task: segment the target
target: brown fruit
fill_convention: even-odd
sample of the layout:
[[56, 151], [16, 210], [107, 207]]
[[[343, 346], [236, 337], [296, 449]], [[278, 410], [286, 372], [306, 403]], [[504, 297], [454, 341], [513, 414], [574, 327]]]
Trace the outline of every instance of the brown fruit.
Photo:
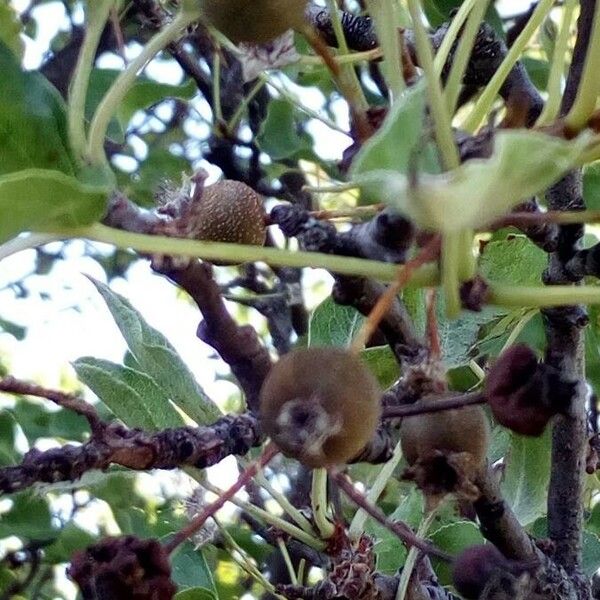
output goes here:
[[193, 233], [195, 238], [201, 240], [256, 245], [264, 245], [266, 234], [265, 217], [261, 197], [251, 188], [242, 182], [231, 180], [222, 180], [203, 189], [201, 197], [193, 207], [194, 215]]
[[[407, 461], [411, 465], [437, 451], [444, 453], [467, 453], [472, 456], [476, 464], [481, 466], [485, 463], [489, 437], [488, 424], [483, 410], [478, 406], [466, 406], [466, 407], [434, 413], [429, 413], [403, 418], [400, 429], [401, 443], [402, 449]], [[430, 396], [416, 402], [417, 407], [420, 401], [431, 400]]]
[[304, 12], [307, 0], [202, 0], [201, 4], [204, 16], [209, 23], [226, 35], [229, 39], [235, 43], [243, 42], [257, 44], [265, 44], [280, 36], [289, 29], [301, 29], [304, 23]]
[[576, 393], [579, 382], [567, 379], [554, 367], [538, 362], [536, 353], [525, 344], [517, 344], [507, 349], [492, 366], [486, 379], [484, 394], [495, 418], [500, 424], [521, 435], [538, 436], [542, 434], [549, 421], [558, 413], [567, 412]]
[[455, 588], [466, 599], [478, 599], [493, 579], [498, 579], [503, 575], [519, 576], [526, 572], [533, 572], [539, 565], [539, 561], [534, 558], [530, 560], [520, 561], [507, 559], [496, 546], [490, 543], [468, 547], [455, 558], [452, 568], [452, 576]]
[[141, 539], [131, 536], [105, 538], [96, 544], [75, 553], [67, 573], [79, 586], [84, 600], [110, 599], [115, 600], [169, 600], [174, 597], [177, 589], [171, 578], [171, 570], [168, 553], [156, 539]]
[[294, 350], [278, 361], [271, 370], [261, 390], [260, 401], [261, 424], [264, 432], [280, 447], [283, 453], [313, 468], [342, 464], [356, 456], [373, 436], [380, 419], [380, 389], [374, 377], [357, 356], [343, 349], [325, 347]]

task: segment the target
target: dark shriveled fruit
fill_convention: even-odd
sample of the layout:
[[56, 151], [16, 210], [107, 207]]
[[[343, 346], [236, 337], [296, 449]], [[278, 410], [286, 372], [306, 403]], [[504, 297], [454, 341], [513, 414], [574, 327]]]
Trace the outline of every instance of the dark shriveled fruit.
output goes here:
[[282, 34], [289, 29], [300, 29], [303, 25], [306, 0], [200, 0], [204, 16], [208, 22], [223, 33], [232, 41], [236, 43], [242, 42], [258, 44], [266, 44]]
[[519, 561], [507, 559], [492, 543], [469, 547], [456, 557], [453, 563], [452, 576], [455, 588], [466, 599], [477, 599], [481, 596], [485, 589], [494, 580], [500, 582], [503, 575], [517, 577], [528, 571], [533, 571], [538, 567], [539, 563], [535, 558], [530, 561]]
[[98, 543], [76, 553], [72, 559], [68, 574], [79, 586], [84, 600], [168, 600], [174, 597], [177, 589], [171, 578], [171, 569], [167, 552], [157, 540], [149, 539], [143, 540], [134, 536], [107, 537]]
[[500, 424], [521, 435], [536, 436], [541, 435], [550, 419], [558, 413], [568, 411], [578, 383], [574, 381], [566, 380], [556, 368], [538, 362], [535, 352], [523, 343], [508, 348], [494, 363], [486, 379], [484, 394], [495, 418]]
[[261, 424], [264, 431], [280, 447], [284, 454], [314, 468], [346, 463], [360, 452], [373, 435], [380, 419], [380, 389], [374, 377], [357, 356], [343, 349], [326, 347], [294, 350], [278, 361], [271, 370], [261, 390], [260, 401]]

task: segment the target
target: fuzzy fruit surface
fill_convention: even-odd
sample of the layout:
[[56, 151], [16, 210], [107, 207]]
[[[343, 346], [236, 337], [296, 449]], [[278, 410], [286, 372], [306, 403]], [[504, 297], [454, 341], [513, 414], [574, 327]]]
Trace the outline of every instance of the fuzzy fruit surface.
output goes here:
[[231, 180], [222, 180], [203, 189], [202, 195], [196, 208], [194, 233], [196, 238], [202, 240], [254, 245], [263, 245], [265, 241], [266, 231], [264, 220], [264, 211], [261, 198], [254, 190], [242, 182]]
[[[357, 356], [338, 348], [311, 348], [294, 350], [278, 361], [271, 370], [263, 386], [260, 399], [261, 423], [263, 430], [281, 449], [283, 453], [313, 468], [342, 464], [356, 456], [373, 436], [380, 419], [380, 389], [375, 378]], [[308, 412], [303, 414], [303, 406]]]
[[[489, 439], [489, 430], [486, 417], [480, 406], [467, 406], [466, 407], [435, 413], [427, 413], [403, 418], [400, 429], [401, 447], [409, 465], [415, 464], [418, 460], [428, 458], [434, 451], [459, 453], [464, 452], [471, 454], [477, 464], [482, 466], [485, 462]], [[417, 401], [416, 406], [422, 401], [431, 400], [430, 396]]]
[[307, 0], [201, 0], [201, 6], [206, 20], [223, 33], [234, 43], [241, 43], [266, 44], [282, 34], [289, 29], [301, 29], [304, 23], [304, 12]]

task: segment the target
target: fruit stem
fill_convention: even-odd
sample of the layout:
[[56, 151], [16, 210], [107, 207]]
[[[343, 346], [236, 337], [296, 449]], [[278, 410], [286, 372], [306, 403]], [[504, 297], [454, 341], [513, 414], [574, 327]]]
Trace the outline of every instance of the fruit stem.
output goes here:
[[[380, 470], [366, 496], [367, 503], [375, 504], [384, 490], [388, 482], [402, 458], [401, 442], [397, 442], [391, 457], [383, 466]], [[352, 520], [348, 530], [348, 535], [351, 540], [358, 540], [364, 531], [365, 523], [369, 514], [363, 508], [359, 508]]]
[[215, 126], [222, 123], [223, 117], [221, 101], [221, 56], [220, 49], [217, 48], [213, 54], [212, 85], [212, 91], [214, 112], [213, 117], [213, 126]]
[[[309, 521], [297, 508], [292, 505], [285, 495], [279, 492], [271, 485], [266, 477], [260, 471], [255, 478], [256, 483], [267, 491], [283, 510], [286, 513], [291, 517], [302, 530], [311, 535], [314, 533], [314, 529]], [[240, 459], [240, 464], [245, 468], [249, 463]]]
[[267, 82], [267, 79], [259, 78], [249, 92], [238, 106], [226, 125], [226, 130], [231, 134], [233, 133], [249, 104]]
[[402, 69], [402, 60], [398, 25], [393, 3], [389, 0], [366, 0], [368, 12], [374, 22], [378, 40], [384, 56], [384, 74], [391, 93], [391, 102], [396, 102], [406, 87]]
[[322, 539], [328, 539], [334, 534], [334, 524], [328, 519], [327, 512], [328, 501], [327, 500], [327, 488], [328, 474], [326, 469], [318, 468], [313, 470], [312, 476], [311, 499], [311, 506], [315, 523]]
[[577, 0], [566, 0], [563, 10], [561, 26], [552, 56], [550, 71], [547, 84], [548, 98], [540, 115], [535, 125], [537, 127], [550, 124], [559, 116], [562, 94], [562, 81], [564, 74], [565, 59], [569, 44], [569, 40], [574, 12], [577, 4]]
[[164, 548], [167, 553], [173, 552], [177, 547], [200, 529], [201, 529], [207, 519], [211, 517], [229, 500], [249, 483], [258, 471], [268, 464], [280, 451], [275, 444], [269, 443], [264, 449], [260, 457], [246, 468], [239, 476], [236, 482], [221, 494], [216, 500], [209, 504], [183, 528], [176, 533], [171, 540], [164, 545]]
[[352, 482], [348, 479], [346, 475], [339, 471], [330, 470], [330, 475], [344, 493], [358, 506], [364, 509], [375, 520], [397, 536], [403, 543], [409, 547], [414, 547], [426, 554], [430, 556], [434, 556], [442, 560], [449, 562], [453, 560], [452, 556], [429, 543], [429, 542], [417, 536], [408, 525], [400, 521], [392, 521], [377, 507], [368, 502], [364, 496], [354, 488]]
[[430, 400], [421, 401], [417, 404], [413, 404], [397, 406], [388, 406], [383, 408], [382, 419], [393, 419], [414, 416], [428, 413], [432, 413], [461, 408], [472, 405], [482, 404], [486, 403], [486, 399], [481, 392], [471, 392]]
[[408, 7], [412, 18], [417, 55], [426, 79], [429, 107], [432, 114], [435, 135], [445, 170], [450, 170], [459, 166], [460, 160], [451, 125], [451, 117], [445, 104], [440, 80], [436, 75], [433, 62], [433, 51], [426, 31], [422, 21], [422, 16], [418, 0], [407, 0]]
[[87, 153], [87, 157], [91, 164], [100, 165], [106, 163], [107, 159], [104, 150], [104, 143], [109, 123], [123, 99], [134, 83], [138, 74], [154, 57], [160, 51], [179, 36], [184, 29], [198, 18], [198, 13], [183, 11], [177, 14], [173, 21], [168, 24], [147, 43], [139, 55], [131, 62], [127, 68], [120, 73], [98, 106], [90, 126]]
[[437, 77], [441, 77], [445, 64], [452, 47], [462, 28], [465, 21], [475, 5], [480, 0], [465, 0], [460, 6], [455, 14], [435, 56], [434, 63], [435, 73]]
[[[233, 497], [229, 501], [253, 516], [278, 529], [295, 539], [318, 551], [322, 551], [325, 547], [325, 543], [314, 536], [307, 533], [293, 524], [269, 512], [241, 499]], [[223, 493], [222, 490], [206, 481], [195, 478], [201, 486], [215, 494], [219, 495]]]
[[525, 47], [554, 4], [554, 0], [540, 0], [526, 25], [513, 44], [493, 76], [487, 84], [474, 107], [461, 127], [471, 133], [475, 131], [483, 120], [489, 113], [492, 105], [505, 80], [523, 52]]
[[69, 86], [68, 99], [68, 133], [70, 145], [77, 161], [83, 164], [86, 149], [85, 114], [85, 105], [90, 75], [92, 71], [99, 42], [110, 12], [115, 5], [115, 0], [101, 0], [94, 3], [86, 3], [85, 8], [86, 23], [84, 39], [78, 57], [76, 66]]
[[280, 552], [283, 558], [287, 569], [291, 584], [298, 586], [298, 578], [295, 571], [292, 563], [291, 558], [284, 541], [281, 537], [277, 537], [277, 542]]
[[589, 118], [594, 110], [600, 91], [600, 80], [597, 73], [600, 69], [600, 3], [596, 2], [592, 30], [590, 36], [582, 75], [574, 104], [565, 118], [566, 125], [574, 131], [579, 131], [585, 127]]
[[[405, 600], [407, 593], [411, 577], [420, 551], [414, 546], [410, 548], [402, 569], [396, 595], [396, 600]], [[416, 534], [419, 538], [424, 538], [427, 534], [436, 516], [439, 512], [441, 506], [444, 506], [442, 501], [436, 507], [428, 511], [420, 524]]]
[[490, 0], [475, 0], [473, 8], [468, 17], [458, 45], [453, 57], [452, 66], [446, 84], [444, 91], [448, 113], [452, 116], [455, 112], [465, 71], [470, 59], [474, 44], [487, 8], [489, 4]]
[[595, 286], [576, 286], [562, 285], [534, 286], [514, 286], [501, 284], [489, 283], [487, 303], [507, 307], [532, 307], [542, 308], [558, 306], [566, 306], [580, 304], [600, 304], [600, 288]]
[[[294, 251], [230, 243], [210, 242], [133, 233], [95, 223], [86, 227], [52, 231], [52, 240], [82, 238], [111, 244], [124, 249], [130, 248], [143, 253], [194, 257], [212, 260], [238, 262], [264, 262], [271, 265], [280, 266], [323, 268], [337, 273], [368, 277], [383, 281], [391, 281], [397, 278], [399, 270], [397, 265], [378, 261], [311, 252]], [[413, 270], [411, 274], [411, 283], [418, 287], [435, 286], [437, 279], [437, 265], [427, 264]], [[0, 245], [0, 259], [7, 255], [3, 253]]]

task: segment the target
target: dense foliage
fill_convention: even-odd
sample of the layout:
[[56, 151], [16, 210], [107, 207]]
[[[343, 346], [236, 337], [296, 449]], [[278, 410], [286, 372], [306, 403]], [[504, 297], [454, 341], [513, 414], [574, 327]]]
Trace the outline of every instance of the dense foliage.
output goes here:
[[[386, 599], [517, 598], [586, 599], [599, 596], [600, 532], [597, 388], [600, 384], [600, 245], [593, 225], [600, 221], [600, 77], [600, 2], [539, 0], [516, 15], [503, 16], [489, 0], [347, 0], [307, 3], [302, 0], [95, 0], [33, 1], [19, 10], [4, 0], [0, 14], [0, 261], [23, 251], [36, 252], [35, 274], [50, 280], [77, 240], [88, 240], [83, 251], [103, 268], [106, 278], [88, 285], [106, 305], [128, 347], [121, 363], [84, 355], [71, 364], [79, 383], [61, 391], [18, 379], [0, 362], [0, 598], [69, 598], [75, 581], [82, 598], [227, 599], [237, 597]], [[237, 392], [230, 398], [211, 398], [166, 336], [148, 323], [133, 303], [110, 286], [136, 263], [186, 293], [164, 312], [186, 301], [198, 308], [198, 343], [213, 348]], [[68, 16], [69, 30], [57, 32], [39, 68], [25, 69], [25, 39], [37, 37], [36, 9], [60, 3]], [[230, 490], [217, 489], [205, 472], [230, 458], [239, 480]], [[0, 305], [0, 333], [23, 340], [30, 323], [7, 320]], [[158, 503], [139, 487], [140, 472], [149, 472], [164, 486]], [[27, 276], [9, 285], [16, 297], [27, 294]], [[315, 290], [313, 272], [332, 288]], [[218, 512], [229, 501], [239, 509], [224, 516]]]

